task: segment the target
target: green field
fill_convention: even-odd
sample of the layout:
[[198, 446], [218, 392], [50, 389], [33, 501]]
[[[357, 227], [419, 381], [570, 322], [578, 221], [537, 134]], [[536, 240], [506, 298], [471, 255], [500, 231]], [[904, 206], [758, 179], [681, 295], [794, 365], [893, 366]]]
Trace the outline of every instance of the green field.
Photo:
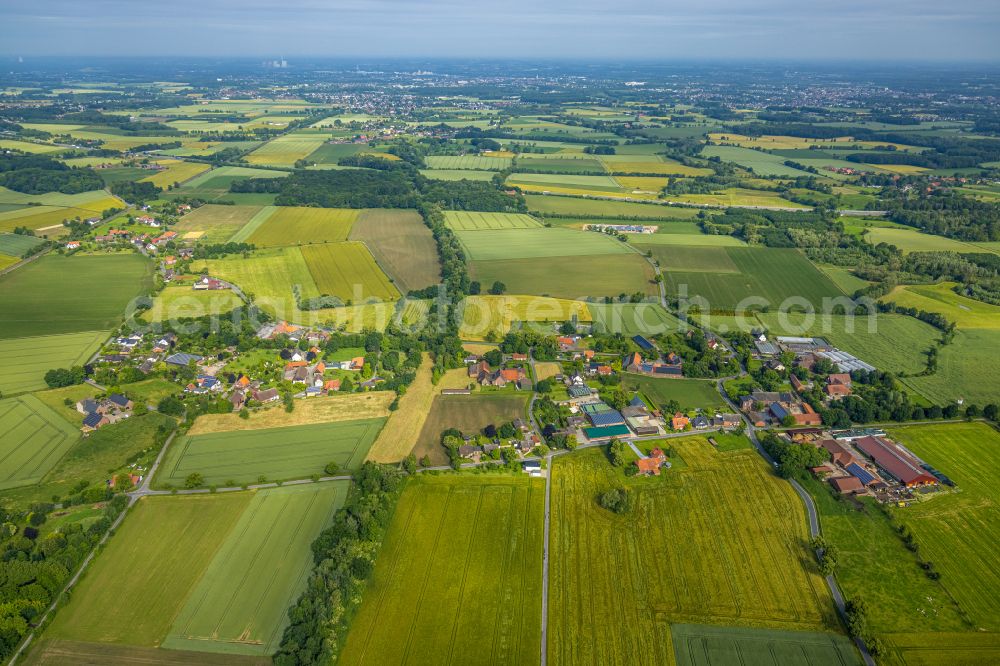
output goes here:
[[342, 481], [259, 491], [255, 494], [186, 600], [162, 644], [163, 648], [264, 656], [275, 652], [288, 621], [287, 612], [304, 589], [313, 564], [311, 543], [330, 521], [347, 496], [349, 482]]
[[268, 480], [302, 479], [320, 473], [328, 462], [335, 461], [345, 470], [355, 469], [361, 464], [385, 420], [380, 418], [246, 431], [230, 431], [179, 438], [168, 450], [155, 481], [158, 485], [183, 486], [188, 475], [196, 472], [202, 474], [206, 485], [240, 484], [257, 483], [261, 475]]
[[732, 236], [703, 234], [695, 228], [691, 233], [679, 233], [661, 230], [654, 234], [629, 234], [629, 241], [639, 249], [644, 252], [659, 246], [685, 246], [683, 247], [668, 247], [664, 248], [665, 253], [677, 254], [687, 252], [689, 246], [739, 247], [746, 246], [745, 242]]
[[180, 188], [173, 190], [173, 195], [198, 198], [208, 202], [219, 201], [231, 201], [238, 204], [257, 205], [265, 205], [273, 203], [275, 194], [261, 193], [232, 193], [228, 190], [233, 182], [249, 178], [273, 178], [286, 177], [290, 172], [246, 167], [223, 166], [204, 173], [187, 182]]
[[152, 262], [137, 254], [117, 254], [106, 256], [70, 256], [47, 255], [0, 278], [0, 339], [4, 339], [110, 329], [119, 324], [131, 299], [146, 292], [152, 285]]
[[584, 193], [603, 194], [619, 194], [624, 191], [615, 179], [609, 176], [589, 175], [539, 174], [533, 174], [517, 173], [508, 177], [505, 183], [511, 186], [519, 186], [532, 191], [543, 191], [565, 189]]
[[[669, 637], [671, 624], [711, 624], [796, 631], [840, 631], [832, 599], [806, 545], [808, 535], [804, 506], [788, 483], [778, 478], [751, 448], [719, 454], [702, 436], [670, 440], [672, 453], [686, 462], [684, 469], [669, 470], [658, 478], [628, 478], [609, 464], [603, 450], [591, 449], [557, 459], [553, 465], [550, 552], [548, 662], [552, 664], [671, 664], [674, 654]], [[624, 517], [610, 513], [594, 502], [598, 494], [618, 485], [630, 489], [636, 506]]]
[[[19, 338], [0, 340], [0, 393], [7, 395], [37, 390], [45, 388], [44, 376], [47, 371], [54, 368], [78, 366], [86, 363], [94, 353], [98, 351], [108, 336], [107, 331], [86, 331], [86, 332]], [[44, 358], [44, 363], [37, 362], [39, 357]]]
[[214, 291], [195, 290], [187, 286], [167, 286], [154, 297], [151, 308], [142, 314], [143, 319], [150, 322], [160, 322], [186, 318], [200, 317], [210, 314], [221, 314], [229, 312], [245, 303], [232, 290]]
[[36, 483], [53, 468], [79, 438], [78, 431], [32, 394], [0, 401], [0, 491]]
[[247, 237], [237, 239], [253, 244], [258, 247], [275, 247], [300, 244], [321, 243], [346, 240], [360, 211], [352, 209], [339, 209], [296, 207], [269, 207], [264, 210], [269, 213], [260, 222], [253, 220], [255, 227]]
[[712, 261], [697, 265], [697, 270], [665, 270], [668, 293], [675, 296], [685, 292], [689, 298], [700, 297], [706, 301], [702, 305], [702, 310], [731, 311], [742, 304], [763, 305], [759, 302], [753, 303], [745, 299], [764, 299], [772, 309], [781, 305], [786, 299], [795, 298], [802, 304], [802, 298], [821, 312], [824, 297], [835, 298], [845, 296], [832, 280], [813, 266], [799, 250], [748, 247], [744, 248], [724, 248], [739, 272], [717, 272], [720, 266], [726, 271], [730, 264], [723, 265], [715, 252]]
[[444, 211], [445, 223], [454, 231], [473, 231], [511, 229], [536, 229], [542, 226], [540, 222], [531, 216], [522, 214], [461, 211]]
[[240, 205], [222, 205], [206, 204], [183, 216], [173, 228], [183, 240], [196, 240], [206, 243], [223, 243], [228, 241], [248, 223], [262, 208], [258, 206]]
[[313, 298], [321, 295], [317, 289], [311, 273], [303, 257], [302, 247], [287, 247], [258, 251], [247, 259], [237, 256], [195, 262], [195, 269], [205, 267], [209, 274], [226, 280], [240, 287], [262, 309], [278, 319], [295, 319], [298, 310], [291, 286], [298, 285], [301, 298]]
[[982, 406], [989, 403], [1000, 403], [1000, 389], [994, 379], [1000, 372], [1000, 360], [995, 352], [1000, 346], [1000, 330], [978, 329], [958, 329], [951, 343], [939, 351], [937, 371], [930, 376], [910, 377], [902, 380], [904, 384], [934, 403], [944, 405], [962, 398], [966, 404], [976, 404]]
[[933, 285], [920, 285], [900, 286], [893, 290], [884, 300], [891, 301], [901, 306], [939, 313], [945, 316], [949, 322], [954, 322], [960, 329], [1000, 329], [1000, 306], [994, 305], [959, 295], [952, 290], [956, 283], [945, 282]]
[[872, 318], [835, 315], [817, 316], [810, 326], [805, 316], [792, 313], [786, 315], [770, 313], [757, 313], [755, 319], [773, 335], [813, 335], [822, 337], [838, 348], [850, 353], [882, 370], [897, 373], [918, 373], [926, 367], [925, 352], [940, 338], [941, 333], [929, 325], [909, 316], [889, 314], [878, 314]]
[[525, 409], [529, 394], [523, 391], [516, 393], [503, 393], [463, 395], [439, 395], [435, 397], [429, 414], [423, 426], [413, 452], [419, 458], [427, 454], [434, 464], [447, 464], [448, 460], [445, 449], [440, 443], [440, 435], [445, 429], [456, 428], [467, 435], [479, 434], [484, 427], [491, 424], [495, 425], [525, 417]]
[[317, 290], [320, 294], [336, 296], [346, 302], [350, 300], [356, 303], [364, 302], [373, 297], [379, 300], [394, 300], [400, 298], [400, 293], [378, 266], [371, 254], [363, 243], [353, 242], [344, 242], [319, 245], [302, 246], [302, 255], [311, 274]]
[[850, 640], [842, 635], [813, 632], [797, 632], [683, 624], [675, 624], [669, 627], [677, 666], [729, 666], [733, 664], [748, 666], [819, 666], [860, 664], [858, 653]]
[[293, 133], [278, 136], [272, 139], [246, 156], [246, 161], [251, 164], [258, 164], [282, 166], [292, 166], [297, 160], [304, 159], [324, 144], [326, 138], [321, 134]]
[[684, 410], [697, 409], [713, 412], [717, 409], [725, 409], [725, 404], [720, 395], [713, 380], [705, 380], [678, 378], [661, 378], [625, 373], [622, 377], [622, 385], [625, 389], [639, 391], [655, 404], [659, 406], [675, 399]]
[[0, 233], [0, 254], [10, 255], [16, 257], [20, 257], [21, 255], [42, 243], [42, 239], [32, 236], [17, 234]]
[[566, 158], [562, 156], [557, 157], [529, 154], [519, 158], [515, 171], [522, 175], [524, 171], [558, 174], [601, 174], [605, 172], [605, 168], [601, 161], [590, 157]]
[[482, 231], [455, 231], [469, 258], [475, 260], [520, 259], [569, 256], [580, 257], [595, 255], [623, 254], [630, 252], [627, 245], [605, 234], [593, 232], [584, 232], [558, 227], [529, 229], [497, 229]]
[[351, 230], [350, 239], [365, 243], [379, 265], [392, 279], [402, 293], [422, 289], [440, 282], [441, 278], [436, 243], [430, 230], [416, 211], [378, 209], [362, 211]]
[[807, 176], [807, 172], [784, 165], [787, 158], [747, 148], [735, 146], [719, 146], [711, 145], [705, 147], [701, 154], [705, 157], [718, 157], [723, 161], [728, 162], [751, 169], [758, 175], [767, 176], [788, 176], [792, 177]]
[[371, 581], [363, 593], [363, 601], [345, 641], [338, 664], [426, 664], [461, 663], [522, 664], [537, 663], [541, 647], [541, 561], [543, 545], [544, 480], [524, 477], [480, 477], [420, 477], [410, 480], [398, 504]]
[[429, 169], [466, 170], [480, 170], [497, 172], [510, 167], [512, 160], [508, 157], [492, 157], [473, 155], [466, 155], [462, 156], [430, 156], [424, 159]]
[[562, 196], [553, 196], [530, 194], [524, 196], [530, 210], [557, 215], [580, 217], [612, 217], [662, 219], [678, 217], [695, 217], [699, 211], [697, 209], [655, 204], [623, 202]]
[[483, 181], [491, 181], [495, 172], [475, 170], [445, 169], [420, 169], [421, 175], [431, 179], [447, 181], [458, 181], [462, 180]]
[[[562, 256], [470, 262], [470, 277], [481, 282], [485, 290], [496, 281], [503, 282], [509, 294], [528, 294], [573, 299], [613, 296], [638, 292], [648, 295], [656, 295], [657, 287], [653, 282], [655, 272], [648, 262], [637, 254], [607, 254], [580, 257], [572, 256]], [[560, 251], [555, 247], [550, 251]]]
[[621, 333], [627, 336], [632, 336], [637, 334], [650, 335], [676, 331], [682, 323], [657, 303], [621, 303], [607, 304], [589, 303], [589, 308], [596, 328], [606, 333]]
[[632, 242], [639, 250], [650, 253], [664, 271], [723, 273], [739, 273], [740, 269], [725, 247], [708, 245], [695, 245], [678, 248], [662, 245], [646, 245]]
[[893, 245], [905, 253], [918, 252], [947, 252], [970, 253], [983, 252], [977, 246], [941, 236], [923, 233], [914, 229], [906, 229], [879, 227], [872, 227], [867, 230], [865, 238], [868, 242], [874, 245], [885, 243]]
[[[251, 493], [228, 493], [224, 494], [181, 497], [146, 497], [138, 503], [74, 590], [70, 602], [55, 615], [55, 619], [44, 634], [46, 638], [155, 647], [160, 645], [196, 584], [252, 500]], [[142, 604], [121, 603], [122, 591], [127, 590], [130, 597], [144, 600]]]

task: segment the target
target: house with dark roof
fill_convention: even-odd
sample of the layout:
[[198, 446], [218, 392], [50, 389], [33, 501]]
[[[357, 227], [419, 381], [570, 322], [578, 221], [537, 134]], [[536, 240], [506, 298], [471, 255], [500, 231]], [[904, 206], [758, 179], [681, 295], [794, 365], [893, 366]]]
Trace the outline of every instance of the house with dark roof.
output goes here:
[[98, 404], [96, 400], [90, 398], [86, 398], [77, 402], [75, 407], [78, 412], [85, 415], [91, 414], [96, 412], [98, 408]]
[[167, 357], [164, 361], [168, 364], [178, 366], [187, 366], [190, 362], [198, 363], [204, 358], [199, 355], [180, 352]]
[[88, 414], [84, 417], [81, 430], [86, 433], [96, 430], [110, 422], [107, 416], [96, 412]]
[[280, 399], [280, 395], [277, 388], [272, 388], [261, 391], [259, 390], [254, 391], [252, 395], [254, 400], [263, 403], [273, 402]]
[[134, 405], [132, 401], [122, 394], [114, 393], [108, 396], [108, 401], [112, 403], [118, 410], [132, 410]]

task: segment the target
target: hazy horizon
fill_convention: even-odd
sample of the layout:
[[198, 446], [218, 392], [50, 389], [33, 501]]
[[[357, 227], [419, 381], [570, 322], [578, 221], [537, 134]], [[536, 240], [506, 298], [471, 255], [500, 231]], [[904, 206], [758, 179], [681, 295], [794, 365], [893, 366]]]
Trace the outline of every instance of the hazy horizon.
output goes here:
[[332, 58], [430, 58], [642, 60], [687, 60], [828, 61], [995, 62], [1000, 60], [1000, 3], [977, 0], [959, 0], [946, 4], [921, 0], [874, 3], [851, 0], [827, 6], [810, 6], [790, 0], [769, 0], [749, 6], [736, 0], [710, 0], [696, 4], [665, 0], [631, 11], [593, 0], [551, 0], [543, 3], [515, 2], [502, 6], [470, 7], [463, 3], [398, 0], [353, 0], [332, 5], [320, 0], [292, 0], [280, 6], [261, 0], [182, 0], [158, 5], [120, 0], [95, 0], [83, 3], [66, 0], [10, 0], [0, 5], [0, 18], [6, 29], [0, 52], [6, 56], [148, 56]]

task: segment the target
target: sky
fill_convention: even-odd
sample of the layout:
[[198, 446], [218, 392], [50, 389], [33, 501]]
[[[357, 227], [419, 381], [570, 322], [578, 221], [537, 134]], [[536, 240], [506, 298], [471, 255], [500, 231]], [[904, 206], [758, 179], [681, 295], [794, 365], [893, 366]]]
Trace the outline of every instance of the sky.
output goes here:
[[611, 0], [507, 0], [501, 3], [470, 0], [0, 0], [0, 53], [10, 56], [119, 55], [293, 57], [297, 56], [376, 57], [569, 58], [579, 59], [664, 60], [674, 59], [1000, 61], [1000, 0], [644, 0], [636, 3]]

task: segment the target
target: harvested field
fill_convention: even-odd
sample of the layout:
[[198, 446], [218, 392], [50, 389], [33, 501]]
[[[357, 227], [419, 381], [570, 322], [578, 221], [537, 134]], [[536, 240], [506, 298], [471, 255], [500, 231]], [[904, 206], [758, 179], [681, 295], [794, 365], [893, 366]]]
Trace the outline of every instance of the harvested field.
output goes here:
[[281, 405], [251, 411], [249, 418], [245, 419], [236, 414], [204, 414], [198, 417], [187, 434], [193, 436], [224, 432], [269, 429], [385, 417], [389, 416], [388, 406], [396, 396], [392, 391], [374, 391], [365, 393], [346, 393], [314, 398], [297, 402], [295, 410], [289, 414]]
[[205, 243], [225, 243], [241, 229], [261, 210], [260, 206], [205, 204], [182, 217], [174, 228], [182, 238], [189, 234], [197, 234], [196, 239]]
[[371, 252], [379, 266], [390, 276], [401, 292], [424, 289], [440, 282], [441, 278], [436, 243], [430, 230], [424, 223], [419, 214], [413, 211], [372, 209], [363, 211], [351, 229], [350, 240], [363, 242]]

